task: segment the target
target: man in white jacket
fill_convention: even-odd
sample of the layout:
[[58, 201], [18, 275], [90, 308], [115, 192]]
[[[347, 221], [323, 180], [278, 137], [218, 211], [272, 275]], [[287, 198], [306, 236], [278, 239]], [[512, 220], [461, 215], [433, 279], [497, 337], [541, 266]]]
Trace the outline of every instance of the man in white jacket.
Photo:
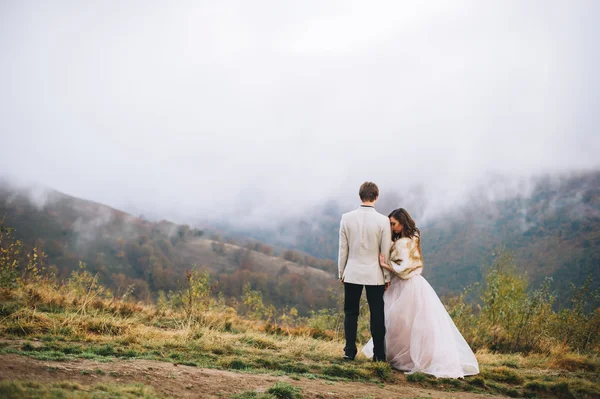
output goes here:
[[379, 190], [376, 184], [371, 182], [366, 182], [360, 186], [359, 194], [362, 204], [358, 209], [342, 215], [339, 237], [339, 253], [338, 260], [339, 278], [344, 287], [345, 294], [344, 303], [345, 318], [344, 323], [346, 343], [344, 350], [344, 359], [353, 360], [357, 352], [356, 341], [360, 299], [364, 285], [365, 287], [371, 316], [370, 325], [374, 346], [374, 361], [385, 361], [385, 350], [384, 345], [385, 331], [384, 308], [383, 294], [391, 279], [390, 272], [380, 267], [379, 260], [379, 253], [383, 254], [387, 260], [389, 256], [391, 244], [391, 230], [388, 218], [375, 210], [374, 206], [379, 195]]

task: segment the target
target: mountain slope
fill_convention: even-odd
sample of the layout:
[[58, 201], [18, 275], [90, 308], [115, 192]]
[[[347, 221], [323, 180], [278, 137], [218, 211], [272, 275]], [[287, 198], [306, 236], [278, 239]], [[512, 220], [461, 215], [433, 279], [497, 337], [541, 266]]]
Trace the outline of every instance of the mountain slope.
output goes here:
[[[427, 204], [423, 195], [418, 192], [403, 197], [393, 193], [383, 196], [377, 207], [380, 212], [386, 214], [396, 207], [405, 207], [413, 216], [422, 232], [422, 246], [426, 265], [424, 274], [441, 295], [460, 291], [465, 287], [481, 280], [482, 269], [493, 262], [499, 251], [503, 249], [512, 252], [517, 263], [535, 285], [547, 277], [551, 277], [559, 299], [565, 301], [571, 282], [581, 285], [590, 274], [595, 277], [594, 287], [600, 287], [600, 171], [563, 176], [538, 178], [530, 189], [498, 200], [490, 199], [485, 187], [473, 192], [465, 206], [421, 223], [421, 216]], [[335, 259], [337, 255], [339, 221], [342, 213], [348, 211], [334, 202], [329, 202], [310, 218], [285, 220], [280, 228], [269, 231], [244, 231], [239, 234], [252, 235], [257, 239], [279, 245], [287, 245], [310, 254]]]
[[[59, 277], [65, 277], [78, 268], [80, 260], [86, 263], [90, 271], [98, 274], [101, 282], [120, 292], [132, 285], [136, 296], [141, 299], [147, 298], [159, 291], [175, 290], [185, 285], [185, 271], [194, 267], [210, 272], [217, 286], [215, 290], [229, 297], [241, 297], [245, 283], [262, 292], [266, 302], [281, 306], [296, 306], [301, 313], [335, 304], [328, 296], [328, 288], [338, 285], [335, 277], [327, 272], [272, 255], [272, 248], [263, 244], [249, 248], [205, 238], [203, 231], [165, 221], [150, 222], [100, 204], [75, 198], [55, 191], [22, 190], [0, 185], [0, 218], [4, 215], [6, 225], [16, 229], [15, 236], [29, 247], [36, 246], [44, 250], [48, 257], [48, 262]], [[254, 251], [256, 247], [265, 253]]]
[[423, 250], [428, 259], [430, 280], [444, 291], [455, 291], [466, 283], [473, 283], [480, 279], [481, 266], [492, 262], [498, 250], [503, 248], [512, 252], [517, 263], [536, 285], [547, 277], [552, 277], [559, 299], [564, 298], [572, 282], [581, 285], [589, 275], [595, 276], [595, 288], [600, 285], [600, 173], [590, 173], [559, 180], [543, 179], [538, 181], [530, 195], [495, 202], [483, 201], [473, 201], [473, 205], [447, 218], [433, 222], [424, 228]]
[[[134, 284], [138, 297], [145, 298], [160, 290], [173, 290], [184, 285], [185, 270], [195, 265], [210, 272], [224, 296], [240, 297], [245, 283], [262, 291], [267, 302], [282, 306], [299, 306], [301, 311], [335, 305], [328, 297], [328, 288], [337, 287], [335, 278], [339, 220], [342, 210], [335, 202], [329, 201], [316, 213], [305, 219], [288, 219], [275, 229], [262, 228], [244, 232], [227, 227], [228, 243], [215, 236], [207, 239], [203, 231], [165, 221], [153, 223], [93, 202], [82, 200], [52, 191], [48, 192], [21, 191], [0, 184], [0, 215], [6, 215], [6, 224], [16, 228], [17, 237], [43, 248], [60, 276], [65, 276], [78, 267], [78, 261], [83, 260], [107, 284], [118, 290]], [[426, 266], [424, 273], [440, 295], [458, 292], [481, 279], [483, 268], [492, 263], [501, 249], [512, 251], [517, 263], [534, 285], [551, 276], [559, 300], [565, 303], [572, 282], [580, 286], [589, 275], [595, 276], [593, 288], [600, 287], [600, 171], [567, 176], [539, 178], [530, 190], [499, 200], [492, 200], [481, 190], [473, 193], [468, 205], [420, 224], [424, 201], [417, 194], [406, 200], [399, 196], [387, 195], [387, 202], [380, 202], [377, 208], [386, 213], [396, 206], [404, 206], [412, 213], [422, 232], [422, 244]], [[297, 250], [282, 252], [283, 258], [271, 256], [275, 250], [264, 242]], [[237, 245], [230, 237], [240, 238], [245, 245]], [[259, 239], [251, 245], [249, 239]]]

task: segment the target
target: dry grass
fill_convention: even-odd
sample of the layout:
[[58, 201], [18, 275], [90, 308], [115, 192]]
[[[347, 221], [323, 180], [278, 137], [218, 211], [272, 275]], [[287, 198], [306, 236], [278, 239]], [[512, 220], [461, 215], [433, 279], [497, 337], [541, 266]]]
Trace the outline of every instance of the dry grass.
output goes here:
[[570, 353], [566, 347], [557, 347], [553, 348], [549, 357], [552, 359], [549, 366], [556, 369], [561, 369], [569, 371], [581, 371], [600, 372], [600, 359], [597, 354], [595, 356], [588, 354], [580, 354], [571, 352]]
[[162, 395], [158, 395], [152, 387], [146, 386], [139, 384], [99, 384], [92, 386], [85, 386], [77, 383], [65, 381], [57, 382], [50, 384], [43, 384], [31, 381], [0, 381], [0, 397], [10, 399], [15, 398], [42, 398], [46, 399], [61, 398], [65, 399], [78, 398], [84, 399], [89, 398], [108, 398], [112, 397], [127, 398], [143, 398], [150, 399], [162, 397]]
[[[283, 327], [243, 318], [232, 308], [222, 305], [215, 305], [188, 318], [185, 312], [175, 309], [159, 309], [155, 306], [118, 301], [111, 298], [96, 298], [87, 302], [63, 289], [48, 285], [38, 285], [15, 290], [0, 290], [0, 297], [7, 300], [0, 306], [0, 335], [8, 338], [0, 352], [20, 354], [46, 360], [63, 361], [78, 358], [98, 359], [143, 358], [196, 366], [229, 369], [244, 372], [283, 374], [313, 378], [359, 380], [389, 383], [402, 378], [400, 373], [392, 372], [388, 365], [375, 365], [360, 355], [353, 364], [340, 361], [343, 344], [332, 331], [315, 335], [315, 330], [305, 326]], [[599, 370], [600, 364], [597, 354], [576, 354], [561, 346], [555, 346], [546, 354], [500, 354], [481, 349], [476, 352], [482, 374], [462, 380], [437, 379], [416, 373], [408, 379], [409, 383], [438, 389], [503, 394], [511, 396], [576, 397], [594, 397], [600, 390]]]

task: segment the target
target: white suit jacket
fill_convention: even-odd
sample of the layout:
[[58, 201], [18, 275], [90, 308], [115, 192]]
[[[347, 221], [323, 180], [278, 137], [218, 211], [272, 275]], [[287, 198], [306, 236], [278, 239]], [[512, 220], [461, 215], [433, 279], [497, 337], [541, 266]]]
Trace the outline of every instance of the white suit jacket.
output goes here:
[[338, 264], [339, 276], [344, 282], [363, 285], [382, 285], [391, 280], [391, 273], [379, 266], [379, 254], [383, 253], [387, 261], [389, 257], [391, 245], [391, 230], [388, 217], [377, 212], [373, 207], [361, 206], [356, 210], [343, 214], [340, 225]]

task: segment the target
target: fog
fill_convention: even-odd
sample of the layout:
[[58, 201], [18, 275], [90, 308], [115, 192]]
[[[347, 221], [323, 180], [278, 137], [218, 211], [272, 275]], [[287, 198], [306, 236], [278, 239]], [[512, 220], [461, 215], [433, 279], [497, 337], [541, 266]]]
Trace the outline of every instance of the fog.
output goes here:
[[405, 198], [419, 199], [434, 213], [468, 202], [474, 188], [499, 197], [526, 191], [533, 176], [600, 168], [599, 102], [600, 98], [599, 3], [595, 1], [496, 1], [408, 2], [310, 1], [293, 4], [289, 2], [29, 1], [0, 1], [0, 177], [28, 184], [34, 183], [152, 217], [177, 220], [226, 219], [232, 223], [264, 223], [304, 212], [331, 198], [347, 205], [357, 201], [358, 186], [365, 180], [378, 182], [385, 204]]

